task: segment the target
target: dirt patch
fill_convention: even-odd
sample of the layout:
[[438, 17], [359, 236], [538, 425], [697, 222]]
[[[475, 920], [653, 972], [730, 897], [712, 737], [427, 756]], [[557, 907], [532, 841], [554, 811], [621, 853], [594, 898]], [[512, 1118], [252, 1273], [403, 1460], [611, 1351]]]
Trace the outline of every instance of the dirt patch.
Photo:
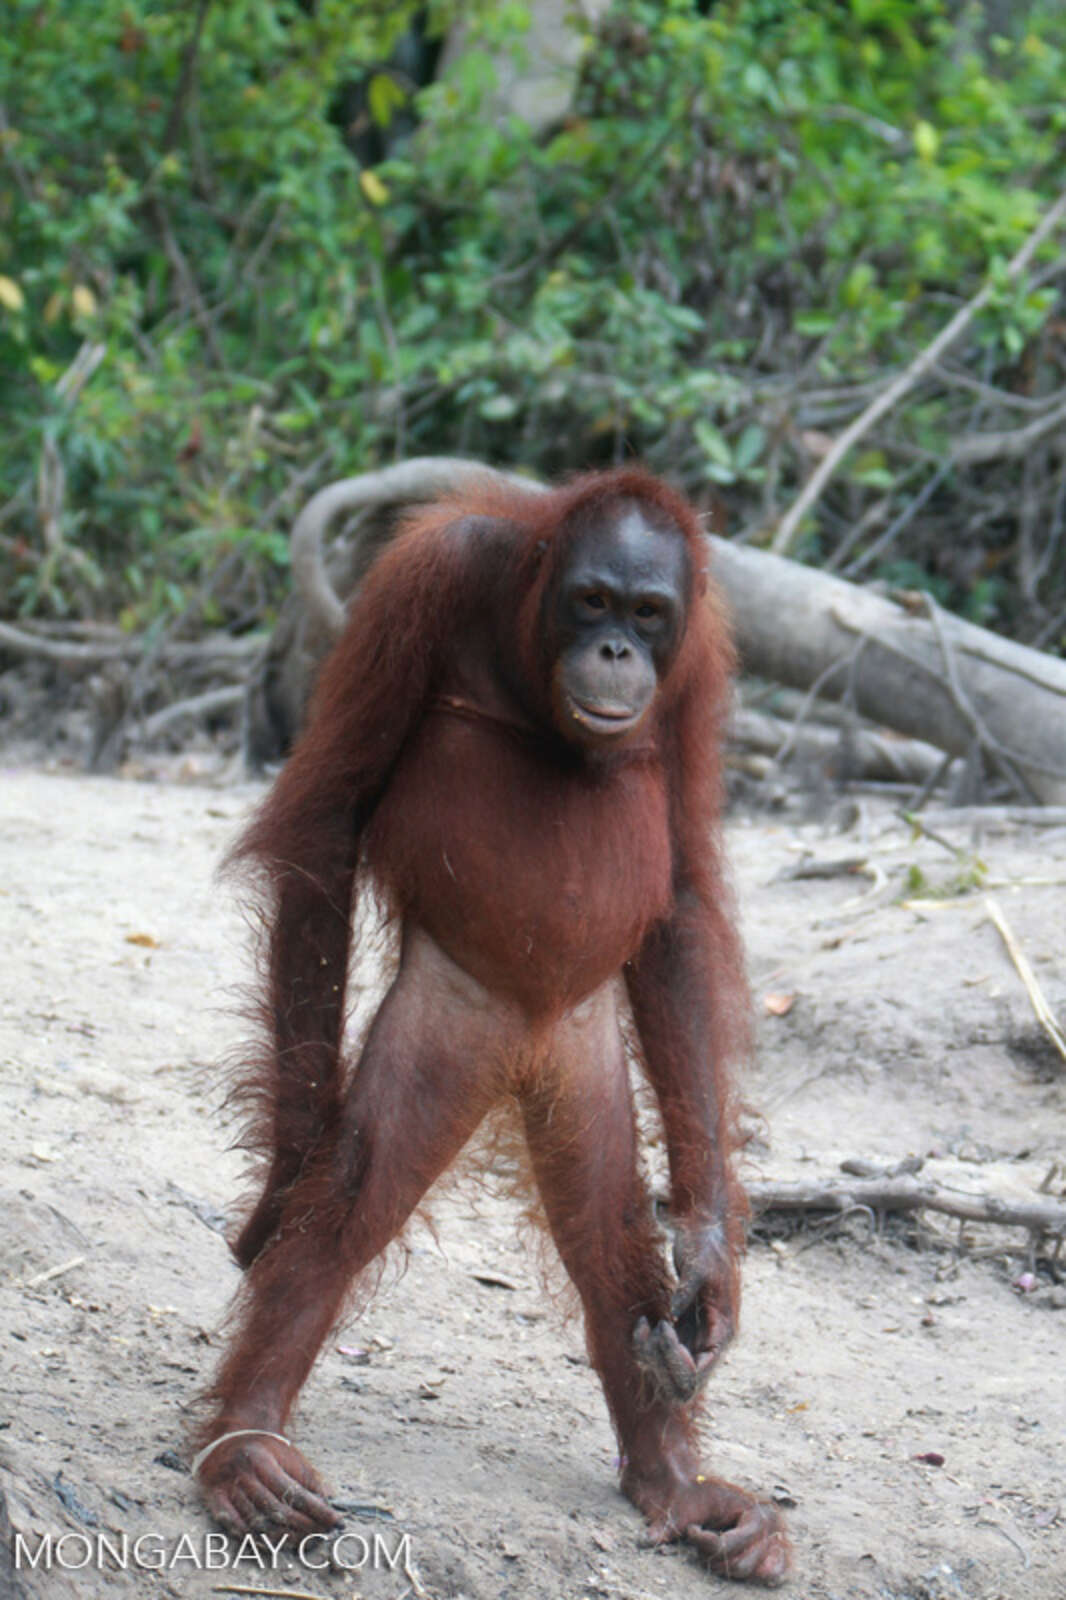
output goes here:
[[[186, 1410], [216, 1362], [220, 1322], [237, 1277], [219, 1228], [240, 1187], [241, 1160], [226, 1147], [219, 1062], [241, 1037], [229, 992], [248, 975], [247, 942], [238, 909], [212, 873], [258, 789], [112, 781], [12, 770], [0, 774], [0, 1118], [5, 1148], [0, 1276], [0, 1476], [12, 1522], [35, 1551], [49, 1532], [70, 1563], [98, 1538], [141, 1540], [141, 1566], [12, 1574], [0, 1568], [0, 1594], [208, 1596], [225, 1585], [397, 1599], [411, 1579], [388, 1565], [405, 1533], [424, 1588], [434, 1597], [690, 1597], [729, 1590], [684, 1552], [641, 1549], [641, 1522], [615, 1489], [614, 1444], [577, 1322], [562, 1320], [543, 1290], [513, 1205], [464, 1183], [434, 1203], [435, 1231], [415, 1229], [406, 1274], [391, 1274], [365, 1318], [330, 1342], [308, 1386], [292, 1431], [349, 1507], [348, 1572], [242, 1564], [201, 1571], [208, 1529], [183, 1466]], [[704, 1431], [714, 1469], [795, 1502], [796, 1594], [816, 1600], [1062, 1600], [1066, 1560], [1066, 1292], [1038, 1265], [1031, 1293], [1011, 1287], [1028, 1265], [1018, 1231], [958, 1225], [929, 1215], [874, 1232], [863, 1213], [801, 1232], [775, 1223], [747, 1257], [743, 1335], [711, 1387]], [[881, 811], [869, 812], [843, 840], [792, 823], [736, 822], [730, 837], [760, 1018], [760, 1058], [746, 1089], [764, 1118], [748, 1164], [753, 1177], [835, 1177], [842, 1160], [926, 1159], [922, 1176], [965, 1193], [1032, 1194], [1066, 1153], [1066, 1083], [978, 894], [936, 901], [958, 864]], [[1066, 1015], [1066, 832], [989, 837], [980, 848], [996, 893], [1058, 1017]], [[794, 881], [781, 876], [803, 849], [867, 857], [885, 875]], [[765, 1015], [766, 994], [790, 999], [785, 1015]], [[922, 905], [897, 903], [908, 875]]]

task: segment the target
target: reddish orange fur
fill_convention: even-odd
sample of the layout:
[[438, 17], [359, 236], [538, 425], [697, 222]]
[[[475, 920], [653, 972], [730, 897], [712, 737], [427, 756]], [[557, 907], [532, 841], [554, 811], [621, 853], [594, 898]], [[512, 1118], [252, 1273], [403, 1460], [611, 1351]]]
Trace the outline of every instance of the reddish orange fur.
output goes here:
[[[634, 1328], [672, 1326], [671, 1285], [645, 1189], [617, 1019], [622, 974], [644, 1065], [662, 1113], [678, 1227], [710, 1247], [700, 1305], [720, 1320], [713, 1355], [734, 1327], [745, 1204], [730, 1161], [737, 1142], [729, 1065], [747, 1045], [747, 997], [718, 841], [719, 749], [733, 657], [727, 629], [705, 576], [706, 546], [692, 508], [647, 472], [631, 469], [587, 476], [546, 495], [500, 487], [496, 481], [412, 516], [369, 573], [314, 694], [307, 731], [232, 857], [260, 869], [272, 932], [267, 957], [266, 1048], [243, 1085], [256, 1114], [252, 1138], [269, 1160], [264, 1191], [234, 1247], [248, 1274], [233, 1345], [216, 1382], [205, 1440], [237, 1428], [279, 1429], [350, 1284], [397, 1233], [429, 1183], [450, 1164], [485, 1113], [508, 1096], [517, 1101], [551, 1229], [585, 1307], [590, 1347], [628, 1462], [622, 1486], [664, 1535], [760, 1524], [715, 1565], [771, 1580], [787, 1558], [776, 1520], [732, 1487], [695, 1473], [690, 1406], [656, 1391], [634, 1355]], [[638, 738], [626, 749], [589, 755], [561, 738], [548, 696], [554, 649], [549, 607], [576, 538], [634, 505], [653, 528], [685, 543], [690, 590], [683, 639]], [[342, 1035], [355, 899], [372, 888], [405, 930], [399, 977], [373, 1025], [358, 1071], [343, 1059]], [[266, 1514], [279, 1463], [304, 1490], [317, 1481], [291, 1446], [221, 1446], [202, 1474], [213, 1511], [235, 1527]]]

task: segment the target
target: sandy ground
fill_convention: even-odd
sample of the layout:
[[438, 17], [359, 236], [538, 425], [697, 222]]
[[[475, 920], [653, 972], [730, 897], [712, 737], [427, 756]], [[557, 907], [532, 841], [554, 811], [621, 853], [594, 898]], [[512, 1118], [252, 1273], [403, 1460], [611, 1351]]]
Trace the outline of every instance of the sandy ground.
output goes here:
[[[276, 1591], [399, 1599], [412, 1579], [387, 1563], [403, 1551], [431, 1597], [692, 1597], [733, 1591], [683, 1551], [642, 1549], [640, 1520], [615, 1489], [614, 1444], [578, 1326], [546, 1296], [513, 1204], [464, 1184], [434, 1203], [435, 1233], [416, 1228], [407, 1273], [391, 1275], [366, 1316], [328, 1344], [291, 1430], [349, 1508], [344, 1572], [244, 1560], [205, 1570], [208, 1528], [183, 1465], [188, 1407], [217, 1359], [220, 1320], [238, 1277], [219, 1229], [241, 1181], [220, 1115], [223, 1058], [241, 1036], [230, 992], [248, 973], [247, 938], [236, 906], [212, 872], [257, 790], [175, 782], [112, 781], [11, 769], [0, 771], [0, 1122], [6, 1160], [0, 1184], [0, 1476], [13, 1526], [40, 1564], [15, 1576], [0, 1558], [0, 1594], [179, 1596]], [[798, 1573], [789, 1592], [816, 1600], [1061, 1600], [1066, 1590], [1066, 1291], [1038, 1259], [1031, 1293], [1013, 1286], [1029, 1264], [1019, 1231], [926, 1219], [875, 1235], [860, 1212], [839, 1223], [755, 1238], [746, 1263], [743, 1333], [711, 1387], [704, 1432], [714, 1468], [790, 1503]], [[746, 1089], [765, 1117], [747, 1165], [753, 1178], [834, 1178], [848, 1157], [885, 1165], [924, 1155], [924, 1176], [954, 1191], [1025, 1198], [1050, 1176], [1049, 1194], [1066, 1192], [1066, 1082], [978, 893], [905, 907], [907, 873], [918, 899], [952, 886], [953, 859], [879, 809], [864, 809], [846, 836], [792, 821], [734, 822], [730, 833], [760, 1019], [760, 1056]], [[995, 891], [1058, 1017], [1066, 1015], [1066, 831], [990, 834], [981, 848]], [[821, 856], [862, 855], [885, 876], [793, 881], [780, 876], [807, 848]], [[97, 1567], [96, 1539], [141, 1541], [139, 1565]]]

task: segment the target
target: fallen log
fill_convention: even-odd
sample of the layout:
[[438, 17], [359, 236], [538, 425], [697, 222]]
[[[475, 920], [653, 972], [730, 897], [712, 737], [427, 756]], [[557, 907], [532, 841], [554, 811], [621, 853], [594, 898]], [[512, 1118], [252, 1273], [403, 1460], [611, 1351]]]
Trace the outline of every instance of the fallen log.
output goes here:
[[943, 764], [943, 754], [934, 747], [920, 741], [897, 738], [866, 727], [828, 727], [809, 723], [791, 724], [776, 716], [742, 707], [735, 710], [730, 721], [729, 736], [732, 745], [767, 756], [782, 764], [789, 759], [801, 769], [827, 771], [835, 778], [881, 780], [919, 787], [934, 778]]
[[958, 756], [978, 746], [1031, 797], [1045, 803], [1066, 804], [1066, 662], [1006, 639], [927, 605], [921, 616], [880, 595], [791, 560], [714, 537], [712, 570], [730, 605], [743, 669], [794, 688], [819, 684], [819, 693], [832, 700], [844, 698], [864, 717]]

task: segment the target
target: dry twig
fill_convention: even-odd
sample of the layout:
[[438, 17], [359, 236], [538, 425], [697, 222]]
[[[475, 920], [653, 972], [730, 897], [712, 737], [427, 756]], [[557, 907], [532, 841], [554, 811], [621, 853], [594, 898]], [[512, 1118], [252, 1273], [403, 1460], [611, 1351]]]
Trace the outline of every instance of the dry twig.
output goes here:
[[1066, 1062], [1066, 1039], [1051, 1010], [1028, 961], [997, 901], [989, 895], [985, 901], [986, 912], [1001, 936], [1013, 963], [1028, 994], [1034, 1012], [1040, 1025], [1061, 1057]]
[[173, 703], [145, 718], [143, 725], [143, 733], [146, 738], [153, 739], [172, 725], [186, 717], [194, 719], [204, 718], [237, 709], [245, 696], [245, 687], [241, 684], [216, 688]]
[[84, 1264], [86, 1259], [85, 1255], [77, 1255], [57, 1265], [38, 1273], [26, 1281], [25, 1287], [32, 1289], [41, 1287], [67, 1273]]
[[321, 1595], [305, 1590], [268, 1588], [260, 1585], [217, 1584], [212, 1591], [218, 1594], [265, 1597], [265, 1600], [322, 1600]]
[[932, 1210], [966, 1221], [1021, 1227], [1034, 1232], [1061, 1235], [1066, 1234], [1066, 1202], [1045, 1199], [1009, 1200], [990, 1195], [969, 1195], [950, 1193], [935, 1185], [904, 1177], [855, 1181], [851, 1179], [804, 1182], [751, 1182], [745, 1186], [754, 1211], [835, 1212], [860, 1208], [879, 1213]]
[[987, 828], [992, 827], [1003, 829], [1029, 826], [1058, 828], [1066, 825], [1066, 806], [1034, 806], [991, 805], [932, 808], [922, 813], [923, 829], [932, 823], [941, 828], [952, 825]]

